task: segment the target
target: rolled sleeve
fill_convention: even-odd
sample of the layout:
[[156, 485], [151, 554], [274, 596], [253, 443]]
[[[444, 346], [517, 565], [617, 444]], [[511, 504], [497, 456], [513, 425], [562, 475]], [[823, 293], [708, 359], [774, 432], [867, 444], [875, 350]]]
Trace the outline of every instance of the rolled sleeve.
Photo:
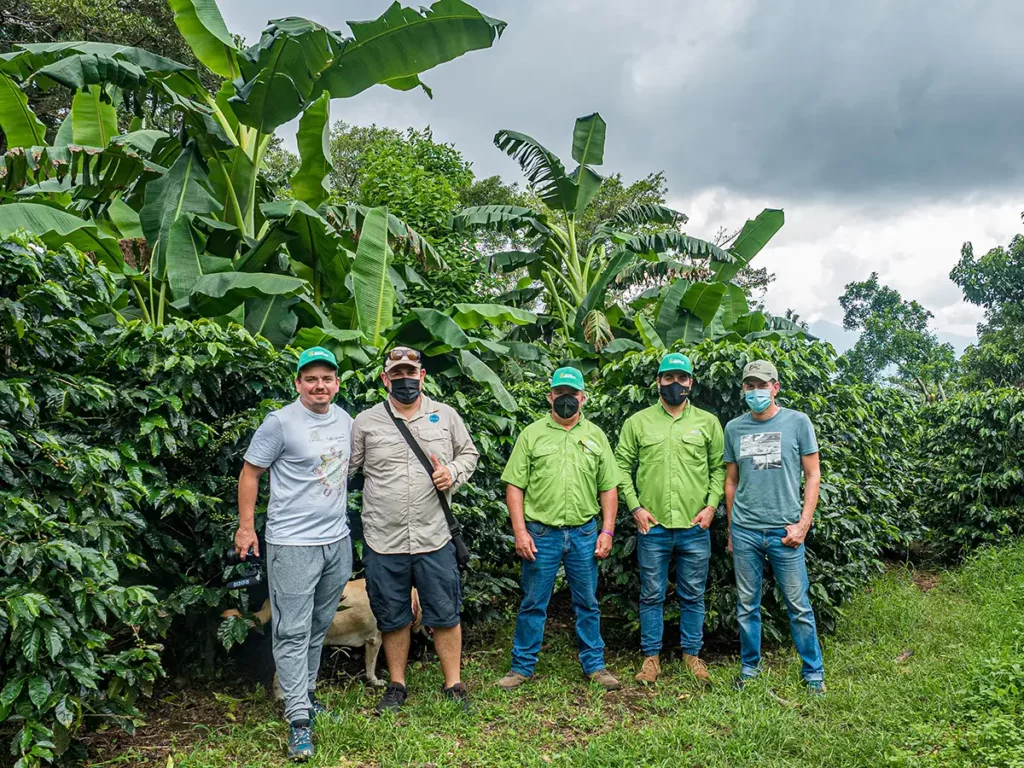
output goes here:
[[350, 477], [362, 469], [365, 458], [366, 433], [364, 423], [357, 417], [353, 423], [351, 442], [351, 453], [348, 473]]

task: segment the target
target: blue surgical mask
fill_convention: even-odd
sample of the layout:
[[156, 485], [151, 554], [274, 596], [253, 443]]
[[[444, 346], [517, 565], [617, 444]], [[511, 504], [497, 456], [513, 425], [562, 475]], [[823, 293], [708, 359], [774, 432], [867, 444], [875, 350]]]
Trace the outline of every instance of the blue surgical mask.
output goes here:
[[767, 389], [753, 389], [745, 392], [745, 399], [747, 404], [752, 411], [756, 413], [761, 413], [768, 409], [771, 404], [771, 392]]

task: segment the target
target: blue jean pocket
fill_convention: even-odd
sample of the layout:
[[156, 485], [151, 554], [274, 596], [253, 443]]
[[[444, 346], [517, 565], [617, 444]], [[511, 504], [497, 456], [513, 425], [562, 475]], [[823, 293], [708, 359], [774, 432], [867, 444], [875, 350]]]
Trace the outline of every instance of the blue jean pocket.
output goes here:
[[545, 525], [541, 523], [533, 521], [526, 521], [526, 527], [527, 531], [531, 536], [538, 537], [546, 535], [550, 529]]
[[596, 519], [593, 519], [587, 523], [583, 525], [578, 529], [581, 534], [588, 536], [593, 534], [597, 531], [597, 526]]

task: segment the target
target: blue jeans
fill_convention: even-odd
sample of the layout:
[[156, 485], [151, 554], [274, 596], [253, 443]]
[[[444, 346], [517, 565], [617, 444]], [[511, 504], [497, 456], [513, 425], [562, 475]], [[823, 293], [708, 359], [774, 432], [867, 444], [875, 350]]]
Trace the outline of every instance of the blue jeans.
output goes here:
[[815, 617], [809, 599], [809, 583], [806, 570], [804, 545], [794, 548], [781, 544], [786, 533], [784, 528], [776, 528], [763, 531], [748, 529], [733, 524], [731, 528], [734, 566], [737, 586], [737, 614], [740, 633], [742, 675], [755, 675], [760, 671], [762, 626], [761, 615], [762, 582], [765, 558], [771, 565], [777, 587], [782, 593], [786, 603], [792, 636], [802, 662], [802, 676], [805, 681], [823, 681], [823, 659], [816, 631]]
[[638, 534], [637, 547], [641, 580], [640, 609], [641, 651], [644, 656], [659, 654], [661, 650], [664, 624], [663, 610], [666, 594], [670, 562], [674, 559], [676, 566], [676, 588], [680, 609], [680, 644], [684, 653], [698, 655], [702, 646], [703, 628], [705, 609], [704, 596], [711, 551], [709, 530], [697, 526], [687, 529], [668, 529], [660, 525], [651, 528], [647, 534]]
[[598, 565], [594, 555], [598, 534], [596, 518], [580, 527], [559, 529], [528, 521], [525, 526], [533, 539], [537, 550], [534, 561], [522, 560], [521, 585], [524, 595], [516, 620], [512, 651], [512, 671], [528, 677], [533, 674], [541, 648], [548, 607], [559, 565], [564, 563], [566, 577], [570, 587], [573, 608], [575, 613], [579, 657], [584, 673], [588, 675], [605, 667], [603, 642], [600, 632], [600, 613], [596, 596]]

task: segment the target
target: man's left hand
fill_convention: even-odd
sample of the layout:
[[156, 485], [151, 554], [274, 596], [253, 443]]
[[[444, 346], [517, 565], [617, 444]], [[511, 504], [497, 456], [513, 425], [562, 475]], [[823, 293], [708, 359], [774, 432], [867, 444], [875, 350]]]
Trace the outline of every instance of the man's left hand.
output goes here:
[[695, 516], [691, 522], [691, 526], [698, 525], [703, 529], [709, 528], [713, 521], [715, 515], [716, 509], [710, 506], [706, 506]]
[[798, 547], [804, 543], [808, 530], [809, 529], [800, 522], [785, 526], [786, 535], [782, 540], [783, 545], [794, 548]]
[[603, 532], [599, 534], [594, 554], [596, 558], [602, 560], [607, 558], [611, 551], [613, 542], [612, 537]]
[[431, 460], [433, 467], [432, 479], [436, 488], [441, 491], [447, 491], [453, 484], [453, 478], [449, 469], [441, 463], [436, 456], [431, 455]]

